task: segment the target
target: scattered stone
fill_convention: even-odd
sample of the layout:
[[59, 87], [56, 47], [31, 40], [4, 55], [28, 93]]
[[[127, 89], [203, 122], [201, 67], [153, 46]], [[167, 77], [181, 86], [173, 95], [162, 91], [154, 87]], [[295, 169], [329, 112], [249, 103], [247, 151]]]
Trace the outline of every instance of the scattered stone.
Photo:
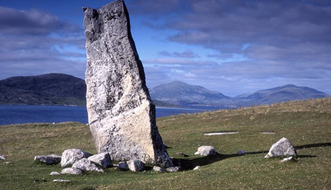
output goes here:
[[189, 157], [189, 156], [181, 152], [177, 152], [176, 155], [178, 155], [182, 157]]
[[84, 151], [80, 149], [66, 149], [62, 154], [61, 167], [65, 167], [70, 166], [76, 162], [77, 161], [83, 158], [87, 158], [92, 155], [91, 154]]
[[144, 170], [145, 166], [145, 165], [142, 161], [138, 160], [129, 160], [131, 161], [127, 161], [128, 168], [132, 171], [134, 172], [138, 172]]
[[155, 172], [162, 173], [165, 171], [164, 169], [158, 166], [154, 166], [153, 169]]
[[203, 134], [207, 136], [222, 135], [237, 134], [240, 132], [214, 132], [212, 133], [205, 133]]
[[102, 173], [104, 173], [104, 171], [103, 170], [98, 168], [96, 165], [86, 158], [84, 158], [76, 162], [72, 165], [72, 168], [79, 169], [83, 171], [94, 171]]
[[199, 170], [201, 167], [202, 166], [197, 166], [192, 170]]
[[49, 174], [53, 176], [56, 175], [60, 175], [60, 173], [55, 171], [53, 171]]
[[137, 159], [145, 163], [150, 163], [160, 165], [163, 167], [169, 167], [173, 166], [164, 145], [160, 134], [156, 125], [155, 112], [155, 105], [152, 103], [145, 80], [145, 75], [142, 63], [139, 58], [131, 33], [128, 12], [123, 0], [117, 0], [104, 6], [98, 10], [84, 7], [83, 10], [85, 15], [84, 22], [86, 41], [87, 66], [85, 79], [87, 86], [87, 91], [86, 95], [88, 116], [91, 131], [95, 144], [98, 153], [105, 152], [109, 152], [112, 161], [134, 160]]
[[128, 164], [125, 162], [119, 162], [118, 167], [119, 169], [124, 170], [129, 170]]
[[281, 162], [285, 162], [288, 161], [293, 160], [293, 159], [292, 155], [291, 157], [285, 158], [282, 160], [281, 161]]
[[11, 164], [11, 162], [5, 162], [5, 164]]
[[296, 156], [297, 156], [296, 151], [289, 140], [287, 138], [283, 137], [283, 138], [279, 140], [279, 141], [272, 145], [268, 153], [265, 157], [265, 158], [276, 157]]
[[75, 168], [64, 168], [61, 172], [61, 174], [67, 174], [78, 175], [82, 174], [82, 170]]
[[71, 181], [70, 180], [60, 179], [54, 179], [53, 182], [66, 183], [71, 183]]
[[50, 165], [57, 164], [61, 162], [61, 156], [53, 154], [49, 155], [42, 155], [36, 156], [34, 157], [34, 161], [39, 162], [40, 162]]
[[104, 168], [110, 167], [113, 166], [109, 153], [101, 153], [88, 157], [88, 159], [94, 163], [98, 164], [99, 165]]
[[181, 169], [181, 167], [179, 166], [175, 166], [177, 167], [170, 167], [166, 168], [166, 171], [171, 173], [180, 171]]
[[0, 153], [0, 160], [6, 160], [5, 156]]
[[245, 155], [247, 153], [243, 150], [240, 150], [236, 153], [239, 155]]
[[214, 147], [210, 146], [201, 146], [200, 148], [199, 146], [197, 153], [196, 151], [195, 155], [199, 155], [206, 156], [216, 155], [216, 151], [215, 151]]

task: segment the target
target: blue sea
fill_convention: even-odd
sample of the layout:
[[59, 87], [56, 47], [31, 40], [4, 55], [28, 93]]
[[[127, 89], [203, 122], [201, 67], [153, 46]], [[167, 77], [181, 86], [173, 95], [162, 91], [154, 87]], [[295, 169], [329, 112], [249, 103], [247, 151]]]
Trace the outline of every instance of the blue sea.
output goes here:
[[[18, 124], [29, 123], [57, 123], [61, 122], [74, 121], [84, 123], [88, 123], [86, 107], [80, 106], [34, 106], [6, 105], [0, 105], [0, 125]], [[186, 113], [194, 113], [206, 111], [210, 111], [220, 109], [216, 107], [209, 107], [205, 107], [185, 108], [156, 108], [156, 117], [164, 117], [172, 115], [176, 115]]]

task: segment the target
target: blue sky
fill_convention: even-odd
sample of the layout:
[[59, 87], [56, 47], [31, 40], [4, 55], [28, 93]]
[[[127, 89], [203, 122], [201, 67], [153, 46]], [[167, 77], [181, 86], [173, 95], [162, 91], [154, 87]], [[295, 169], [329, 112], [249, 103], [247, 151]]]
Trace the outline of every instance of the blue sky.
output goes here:
[[[216, 90], [228, 96], [234, 96], [283, 85], [292, 84], [299, 86], [307, 86], [331, 94], [331, 0], [299, 0], [295, 1], [263, 0], [203, 0], [125, 0], [130, 14], [132, 34], [145, 70], [147, 84], [150, 89], [157, 85], [177, 80], [191, 84], [200, 85], [212, 90]], [[39, 75], [49, 73], [65, 73], [84, 79], [86, 59], [82, 7], [98, 8], [112, 1], [99, 0], [55, 1], [33, 0], [0, 0], [0, 79], [17, 76]]]

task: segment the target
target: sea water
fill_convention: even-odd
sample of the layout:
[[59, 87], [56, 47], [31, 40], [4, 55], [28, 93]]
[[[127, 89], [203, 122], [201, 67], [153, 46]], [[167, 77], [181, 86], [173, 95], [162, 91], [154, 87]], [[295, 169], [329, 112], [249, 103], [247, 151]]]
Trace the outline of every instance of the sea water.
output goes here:
[[[20, 105], [0, 105], [0, 125], [18, 124], [29, 123], [55, 123], [72, 121], [84, 123], [88, 123], [86, 107], [82, 106], [42, 106]], [[187, 113], [194, 113], [219, 109], [214, 107], [182, 108], [172, 108], [156, 107], [156, 117], [163, 117]]]

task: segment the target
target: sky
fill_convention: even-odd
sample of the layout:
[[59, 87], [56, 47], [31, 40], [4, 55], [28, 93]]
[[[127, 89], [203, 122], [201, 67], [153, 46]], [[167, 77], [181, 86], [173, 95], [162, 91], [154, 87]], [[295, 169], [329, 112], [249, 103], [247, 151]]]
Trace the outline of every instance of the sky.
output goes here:
[[[125, 0], [130, 15], [132, 35], [135, 41], [139, 56], [143, 63], [148, 87], [152, 88], [158, 85], [174, 81], [182, 81], [189, 84], [202, 86], [208, 89], [218, 91], [228, 96], [234, 97], [238, 95], [289, 84], [300, 86], [307, 86], [331, 94], [331, 0], [194, 0]], [[46, 0], [0, 0], [0, 80], [14, 76], [21, 76], [38, 75], [50, 73], [65, 73], [84, 79], [86, 64], [85, 42], [82, 7], [99, 8], [111, 2], [111, 0]]]

